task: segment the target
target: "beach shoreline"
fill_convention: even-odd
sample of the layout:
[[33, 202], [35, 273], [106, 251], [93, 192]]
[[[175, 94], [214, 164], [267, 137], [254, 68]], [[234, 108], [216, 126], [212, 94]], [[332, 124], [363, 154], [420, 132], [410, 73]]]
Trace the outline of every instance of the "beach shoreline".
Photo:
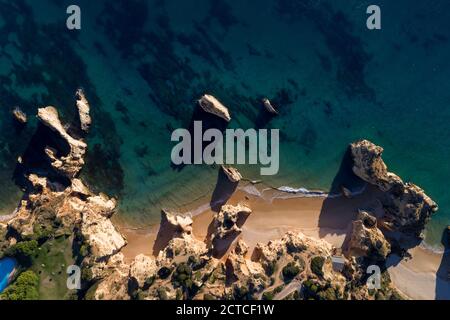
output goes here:
[[[369, 208], [376, 213], [381, 209], [377, 197], [378, 192], [376, 188], [369, 186], [359, 194], [351, 198], [334, 196], [329, 198], [325, 192], [322, 196], [311, 197], [303, 194], [290, 194], [261, 186], [257, 188], [251, 183], [237, 189], [226, 203], [234, 205], [240, 203], [249, 206], [253, 212], [248, 218], [243, 226], [241, 235], [234, 240], [243, 239], [249, 247], [249, 258], [257, 243], [265, 244], [272, 240], [279, 239], [288, 231], [301, 232], [309, 236], [327, 241], [337, 248], [341, 248], [351, 228], [351, 223], [361, 208]], [[401, 259], [393, 255], [388, 262], [392, 281], [399, 290], [412, 299], [435, 299], [437, 281], [436, 274], [443, 258], [444, 253], [430, 250], [424, 244], [410, 250], [411, 258]], [[127, 239], [128, 244], [122, 251], [126, 261], [131, 262], [137, 254], [157, 255], [159, 249], [155, 247], [159, 229], [159, 225], [153, 225], [140, 228], [131, 228], [122, 222], [117, 222], [118, 228]], [[209, 236], [208, 230], [213, 219], [214, 212], [208, 204], [208, 198], [198, 199], [190, 204], [179, 208], [179, 212], [191, 212], [193, 216], [193, 233], [196, 238], [207, 241]]]

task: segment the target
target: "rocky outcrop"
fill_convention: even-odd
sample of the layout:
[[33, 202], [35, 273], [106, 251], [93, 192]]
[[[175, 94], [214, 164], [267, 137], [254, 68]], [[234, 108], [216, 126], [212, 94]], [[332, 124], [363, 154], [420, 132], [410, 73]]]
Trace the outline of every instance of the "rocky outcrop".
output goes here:
[[130, 267], [130, 279], [135, 280], [139, 288], [143, 288], [151, 279], [155, 277], [158, 270], [155, 259], [145, 255], [141, 254], [136, 256]]
[[263, 268], [261, 264], [250, 260], [246, 258], [248, 251], [248, 247], [243, 240], [239, 240], [236, 245], [234, 249], [228, 256], [226, 261], [226, 265], [227, 275], [230, 277], [232, 281], [243, 283], [252, 283], [252, 288], [263, 288], [267, 286], [269, 278], [267, 277]]
[[162, 210], [161, 215], [161, 225], [166, 231], [164, 232], [173, 234], [176, 236], [181, 236], [185, 234], [190, 235], [192, 232], [192, 226], [193, 222], [191, 214], [185, 214], [177, 213], [166, 210]]
[[212, 95], [204, 94], [198, 101], [198, 102], [200, 106], [204, 111], [215, 115], [223, 119], [228, 122], [231, 121], [231, 117], [228, 108], [226, 107], [213, 96]]
[[242, 178], [242, 176], [239, 171], [235, 168], [228, 166], [226, 166], [222, 165], [221, 168], [225, 175], [226, 175], [230, 182], [235, 183], [239, 182]]
[[[52, 148], [43, 145], [41, 149], [32, 152], [47, 154], [55, 171], [50, 174], [46, 169], [28, 170], [26, 162], [19, 162], [24, 169], [23, 173], [29, 182], [25, 184], [25, 194], [16, 211], [15, 215], [8, 221], [7, 226], [9, 236], [8, 241], [10, 245], [19, 244], [24, 241], [36, 240], [39, 245], [60, 237], [73, 240], [73, 244], [67, 248], [71, 256], [76, 258], [83, 270], [84, 285], [96, 283], [89, 290], [86, 299], [126, 299], [130, 297], [127, 290], [130, 271], [130, 266], [124, 263], [123, 256], [120, 251], [126, 243], [125, 239], [117, 230], [109, 218], [114, 214], [117, 203], [115, 199], [110, 198], [103, 194], [94, 194], [80, 179], [76, 178], [84, 163], [84, 157], [87, 146], [82, 140], [77, 140], [70, 135], [60, 121], [57, 110], [53, 107], [46, 107], [38, 110], [38, 118], [44, 126], [48, 128], [49, 139], [52, 143]], [[85, 96], [79, 91], [78, 96], [80, 109], [85, 111], [82, 115], [86, 118], [80, 122], [86, 123], [87, 109], [88, 103]]]
[[81, 232], [84, 240], [89, 247], [91, 255], [98, 261], [106, 258], [119, 252], [126, 244], [126, 242], [122, 235], [118, 232], [110, 220], [95, 212], [90, 210], [82, 213]]
[[385, 211], [384, 224], [394, 230], [398, 230], [416, 237], [422, 237], [422, 233], [425, 225], [429, 220], [432, 214], [438, 210], [437, 204], [429, 197], [425, 193], [422, 189], [411, 183], [404, 183], [401, 178], [392, 173], [388, 172], [387, 167], [382, 158], [383, 149], [366, 140], [361, 140], [350, 145], [354, 162], [353, 171], [356, 175], [367, 182], [376, 186], [385, 193], [382, 201]]
[[25, 125], [27, 122], [27, 116], [19, 107], [15, 107], [12, 111], [11, 113], [12, 113], [14, 120], [18, 123], [22, 125]]
[[273, 107], [269, 99], [265, 98], [261, 100], [263, 101], [262, 102], [264, 107], [267, 112], [273, 115], [278, 115], [278, 111]]
[[357, 218], [353, 223], [349, 242], [348, 243], [348, 255], [357, 257], [362, 256], [375, 261], [385, 261], [390, 252], [391, 246], [377, 226], [377, 218], [365, 211], [360, 211]]
[[225, 238], [233, 237], [241, 233], [242, 231], [241, 227], [245, 220], [252, 212], [251, 208], [241, 204], [236, 205], [238, 206], [228, 205], [224, 205], [219, 212], [215, 215], [213, 223], [214, 231], [211, 238], [213, 245], [215, 241], [219, 241]]
[[128, 286], [130, 270], [130, 265], [123, 263], [123, 255], [120, 253], [113, 257], [106, 265], [103, 270], [104, 273], [100, 280], [87, 292], [86, 297], [87, 299], [98, 300], [130, 300], [130, 296], [128, 290]]
[[86, 133], [89, 131], [92, 121], [90, 114], [90, 107], [89, 103], [86, 98], [83, 90], [79, 89], [76, 93], [76, 105], [78, 109], [79, 117], [81, 126], [81, 130]]
[[[84, 157], [87, 147], [86, 143], [80, 140], [77, 140], [69, 135], [60, 121], [56, 108], [52, 107], [47, 107], [38, 109], [38, 118], [41, 122], [44, 125], [56, 133], [65, 145], [61, 147], [60, 153], [67, 153], [59, 157], [58, 156], [58, 151], [49, 147], [45, 148], [45, 152], [49, 158], [52, 166], [56, 171], [70, 179], [75, 177], [84, 165]], [[68, 151], [64, 150], [68, 148]]]

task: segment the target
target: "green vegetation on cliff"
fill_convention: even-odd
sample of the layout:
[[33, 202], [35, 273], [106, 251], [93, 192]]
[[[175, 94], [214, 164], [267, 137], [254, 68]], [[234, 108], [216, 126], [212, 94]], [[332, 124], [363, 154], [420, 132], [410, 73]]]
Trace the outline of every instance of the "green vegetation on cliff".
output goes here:
[[35, 300], [39, 299], [39, 278], [34, 272], [29, 270], [30, 271], [26, 271], [19, 275], [15, 282], [8, 287], [0, 296], [0, 300]]

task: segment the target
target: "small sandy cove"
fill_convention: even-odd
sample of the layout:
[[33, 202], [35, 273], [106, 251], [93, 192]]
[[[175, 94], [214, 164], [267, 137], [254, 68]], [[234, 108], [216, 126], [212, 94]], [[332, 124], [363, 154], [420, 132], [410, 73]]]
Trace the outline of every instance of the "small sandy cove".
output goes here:
[[[259, 196], [239, 188], [226, 203], [234, 205], [240, 203], [248, 205], [254, 211], [248, 218], [242, 228], [243, 232], [240, 236], [250, 247], [250, 253], [258, 242], [263, 243], [282, 237], [287, 231], [300, 231], [309, 236], [324, 239], [340, 249], [351, 227], [351, 222], [355, 218], [359, 208], [371, 209], [376, 212], [381, 207], [376, 199], [377, 191], [369, 186], [363, 193], [350, 199], [342, 197], [307, 197], [283, 195], [278, 191], [270, 190], [259, 191]], [[450, 282], [441, 282], [448, 288], [440, 288], [441, 292], [448, 292], [448, 298], [443, 294], [437, 294], [436, 274], [442, 262], [443, 255], [432, 252], [421, 247], [411, 250], [412, 258], [408, 260], [402, 260], [391, 257], [388, 263], [393, 265], [389, 269], [393, 281], [397, 288], [413, 299], [428, 299], [443, 298], [450, 299]], [[157, 240], [159, 225], [138, 229], [128, 228], [120, 223], [120, 230], [127, 238], [128, 244], [122, 251], [129, 262], [138, 254], [156, 255], [165, 243]], [[179, 212], [195, 212], [193, 229], [195, 236], [199, 239], [206, 239], [211, 222], [215, 212], [205, 204], [210, 200], [205, 198], [178, 209]], [[198, 213], [200, 207], [208, 208]]]

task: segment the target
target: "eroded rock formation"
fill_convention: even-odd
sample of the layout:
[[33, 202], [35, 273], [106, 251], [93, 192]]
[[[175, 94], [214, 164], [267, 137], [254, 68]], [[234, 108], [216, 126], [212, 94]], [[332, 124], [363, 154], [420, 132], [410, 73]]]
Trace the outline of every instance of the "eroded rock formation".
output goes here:
[[232, 237], [237, 235], [242, 232], [241, 226], [245, 220], [252, 212], [250, 208], [241, 204], [235, 206], [231, 205], [224, 205], [219, 212], [215, 215], [213, 223], [214, 225], [214, 232], [212, 235], [211, 239], [213, 243], [221, 240], [228, 237]]
[[353, 223], [350, 239], [348, 245], [348, 255], [358, 257], [362, 256], [374, 260], [385, 261], [390, 252], [391, 248], [390, 243], [385, 238], [382, 232], [377, 228], [377, 218], [365, 211], [360, 211], [357, 218]]
[[221, 168], [224, 173], [227, 177], [232, 183], [236, 183], [240, 181], [242, 178], [242, 176], [239, 171], [235, 168], [228, 166], [226, 166], [222, 165]]
[[423, 237], [422, 233], [425, 226], [432, 214], [438, 210], [437, 204], [419, 187], [411, 183], [404, 183], [400, 177], [388, 171], [387, 167], [382, 158], [383, 148], [377, 146], [371, 142], [366, 140], [361, 140], [350, 145], [354, 162], [353, 171], [357, 176], [369, 183], [376, 186], [386, 195], [381, 199], [385, 210], [384, 225], [388, 226], [392, 229], [411, 234], [416, 237]]
[[[42, 124], [46, 126], [57, 134], [66, 145], [61, 147], [59, 151], [49, 147], [44, 150], [49, 158], [54, 169], [61, 174], [71, 179], [76, 176], [84, 165], [84, 154], [85, 156], [87, 146], [85, 142], [76, 139], [69, 135], [59, 119], [58, 111], [53, 107], [47, 107], [38, 109], [38, 118]], [[58, 153], [64, 153], [59, 157]], [[68, 147], [68, 151], [64, 150]]]

